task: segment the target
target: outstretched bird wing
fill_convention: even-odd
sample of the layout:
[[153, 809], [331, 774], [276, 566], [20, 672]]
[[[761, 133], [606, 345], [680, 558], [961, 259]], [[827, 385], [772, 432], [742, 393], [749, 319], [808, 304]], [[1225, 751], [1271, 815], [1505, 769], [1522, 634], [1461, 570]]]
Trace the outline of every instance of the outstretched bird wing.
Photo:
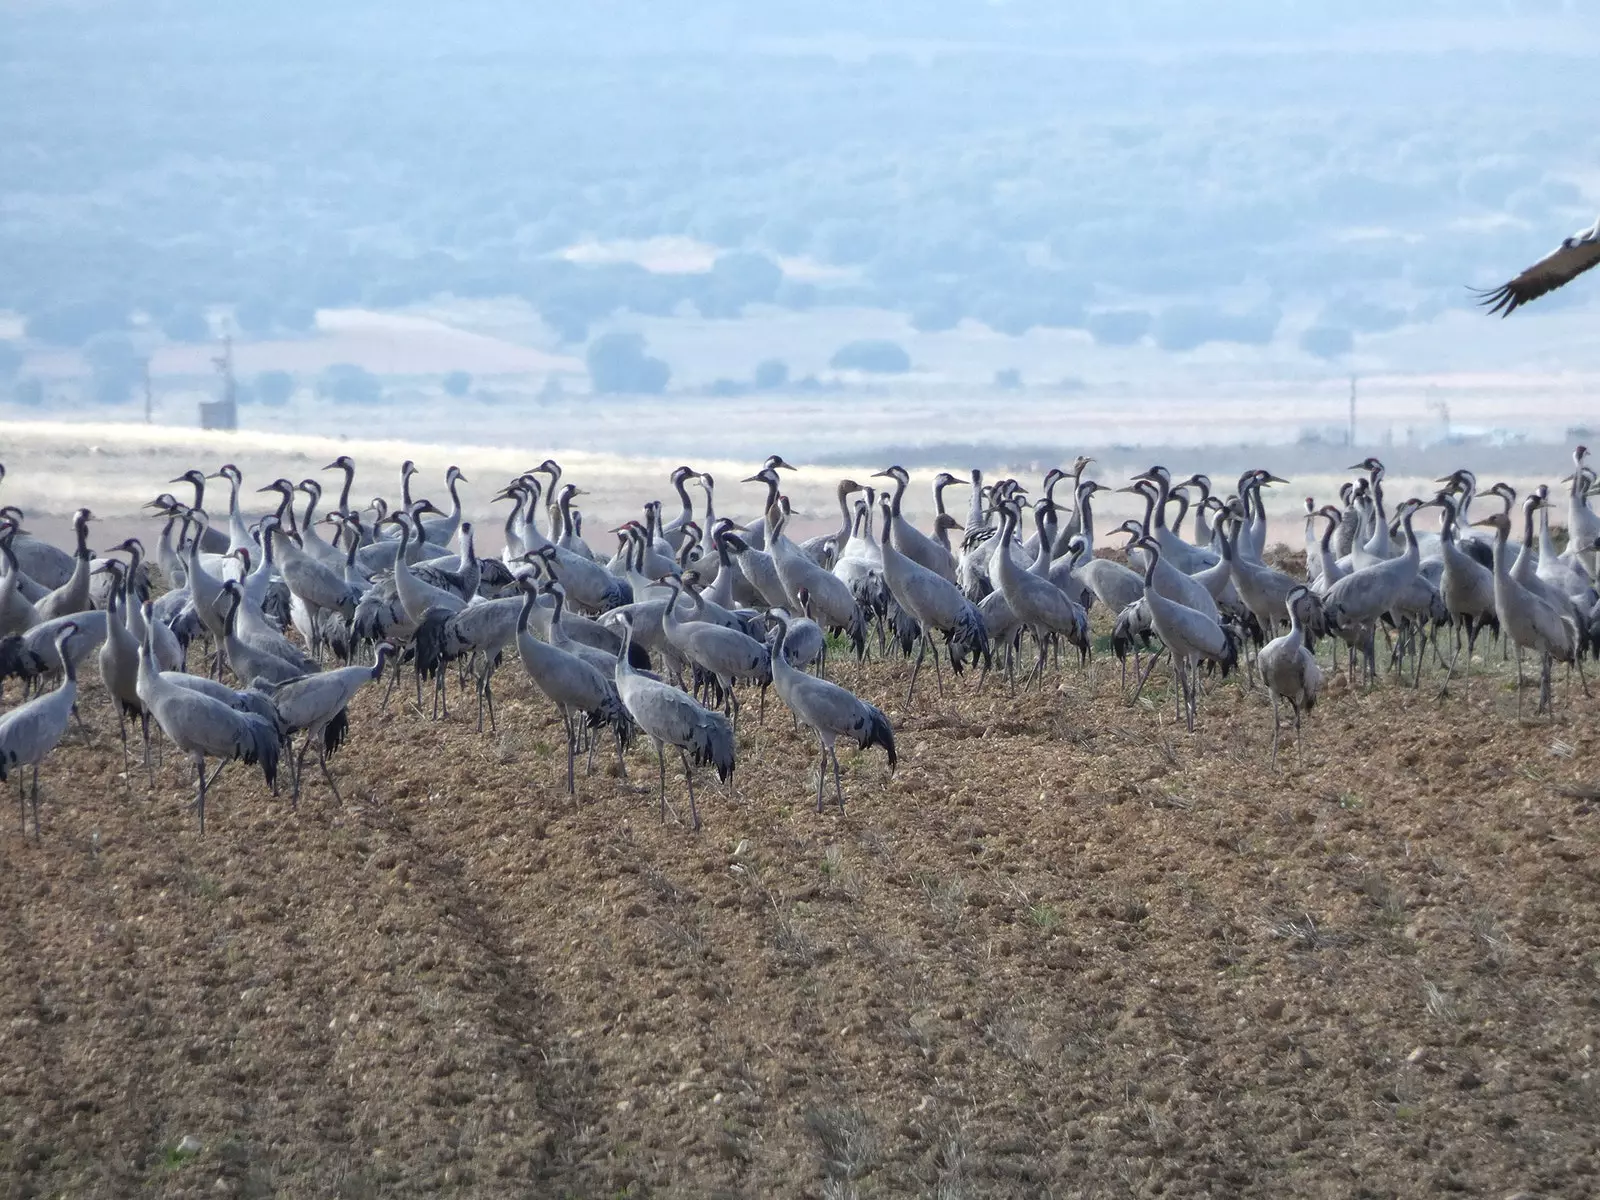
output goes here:
[[1477, 292], [1479, 302], [1493, 312], [1507, 317], [1519, 307], [1562, 286], [1600, 262], [1600, 222], [1595, 226], [1581, 234], [1565, 239], [1558, 248], [1500, 287]]

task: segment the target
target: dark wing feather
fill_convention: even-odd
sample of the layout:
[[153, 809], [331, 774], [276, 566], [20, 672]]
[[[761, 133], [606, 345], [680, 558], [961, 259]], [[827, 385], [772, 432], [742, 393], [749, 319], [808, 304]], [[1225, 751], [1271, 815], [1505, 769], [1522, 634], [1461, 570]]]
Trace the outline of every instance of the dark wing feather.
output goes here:
[[1600, 262], [1600, 238], [1586, 240], [1568, 239], [1553, 252], [1498, 288], [1476, 291], [1479, 301], [1492, 314], [1508, 316], [1519, 307], [1560, 287]]

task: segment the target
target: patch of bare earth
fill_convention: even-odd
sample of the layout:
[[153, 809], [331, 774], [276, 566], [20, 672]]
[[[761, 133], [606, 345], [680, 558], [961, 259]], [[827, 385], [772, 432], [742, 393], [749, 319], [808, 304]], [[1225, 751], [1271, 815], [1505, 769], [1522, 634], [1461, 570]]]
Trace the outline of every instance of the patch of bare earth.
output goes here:
[[1047, 674], [1044, 695], [961, 681], [940, 701], [931, 677], [907, 710], [903, 663], [834, 669], [895, 720], [903, 762], [891, 779], [879, 754], [843, 753], [849, 810], [813, 811], [814, 746], [778, 705], [741, 728], [737, 798], [703, 783], [703, 833], [657, 819], [654, 756], [636, 750], [624, 784], [602, 751], [575, 804], [562, 793], [561, 727], [510, 662], [499, 674], [499, 734], [476, 735], [466, 698], [439, 724], [368, 692], [352, 712], [352, 741], [334, 760], [346, 802], [311, 780], [297, 812], [237, 764], [221, 775], [203, 838], [194, 831], [189, 774], [171, 757], [150, 790], [138, 765], [124, 777], [115, 724], [96, 681], [85, 686], [90, 745], [75, 730], [44, 770], [44, 835], [0, 834], [0, 1185], [6, 1195], [157, 1196], [892, 1196], [1593, 1194], [1600, 1189], [1600, 885], [1595, 720], [1600, 703], [1560, 694], [1556, 719], [1518, 724], [1496, 650], [1470, 697], [1384, 685], [1365, 695], [1335, 681], [1309, 723], [1303, 764], [1288, 740], [1279, 775], [1266, 768], [1270, 718], [1262, 693], [1213, 685], [1193, 737], [1177, 726], [1161, 671], [1136, 708], [1122, 703], [1114, 660]]

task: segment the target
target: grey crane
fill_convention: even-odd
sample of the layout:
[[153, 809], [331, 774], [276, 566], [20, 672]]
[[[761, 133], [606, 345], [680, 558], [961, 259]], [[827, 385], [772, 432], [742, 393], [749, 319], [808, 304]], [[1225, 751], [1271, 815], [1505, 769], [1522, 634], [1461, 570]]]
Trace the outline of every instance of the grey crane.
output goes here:
[[447, 467], [445, 482], [452, 501], [450, 511], [431, 521], [421, 521], [421, 535], [426, 541], [444, 546], [454, 539], [462, 521], [463, 511], [459, 491], [459, 484], [470, 482], [456, 465]]
[[238, 581], [230, 580], [223, 585], [223, 601], [226, 613], [223, 646], [225, 658], [237, 681], [242, 687], [251, 685], [257, 678], [271, 683], [279, 683], [304, 674], [303, 665], [280, 657], [271, 651], [243, 641], [237, 634], [238, 614], [244, 600]]
[[935, 539], [915, 527], [902, 515], [902, 501], [909, 482], [909, 474], [903, 466], [895, 465], [876, 473], [873, 477], [885, 477], [894, 481], [895, 486], [890, 498], [891, 518], [891, 540], [896, 550], [910, 560], [950, 581], [955, 583], [957, 565], [951, 553]]
[[90, 586], [93, 557], [88, 547], [88, 525], [93, 516], [87, 508], [80, 508], [74, 513], [73, 526], [76, 542], [73, 573], [68, 581], [36, 602], [35, 607], [42, 622], [87, 611], [91, 608]]
[[[1025, 684], [1036, 679], [1041, 683], [1047, 653], [1048, 637], [1053, 634], [1065, 637], [1086, 654], [1088, 646], [1088, 619], [1083, 609], [1050, 580], [1018, 568], [1009, 551], [1019, 519], [1019, 511], [1013, 501], [1000, 506], [999, 545], [991, 560], [991, 575], [998, 590], [1020, 622], [1031, 629], [1038, 644], [1038, 654], [1034, 668]], [[1043, 547], [1043, 557], [1048, 560], [1049, 548]]]
[[197, 782], [197, 808], [200, 832], [204, 833], [206, 792], [215, 779], [207, 780], [205, 758], [220, 758], [218, 774], [227, 761], [241, 760], [247, 765], [259, 765], [269, 786], [275, 786], [280, 744], [279, 730], [274, 723], [253, 713], [241, 711], [206, 693], [176, 684], [157, 670], [148, 640], [141, 648], [137, 694], [168, 738], [195, 763]]
[[624, 767], [623, 755], [633, 736], [633, 722], [623, 704], [613, 678], [578, 656], [535, 638], [528, 625], [536, 604], [538, 586], [531, 574], [517, 579], [523, 593], [516, 634], [519, 657], [530, 680], [556, 707], [562, 718], [567, 740], [567, 794], [575, 795], [574, 762], [579, 736], [578, 718], [581, 713], [588, 732], [610, 726], [617, 739], [619, 767]]
[[800, 615], [796, 616], [781, 608], [772, 610], [769, 616], [781, 616], [787, 623], [787, 632], [783, 643], [785, 659], [791, 667], [802, 670], [814, 664], [820, 667], [824, 660], [826, 648], [826, 637], [821, 627], [809, 617], [810, 597], [807, 589], [802, 588], [799, 593]]
[[1440, 546], [1443, 563], [1439, 588], [1441, 597], [1455, 631], [1455, 652], [1447, 669], [1440, 695], [1447, 689], [1461, 651], [1462, 633], [1466, 635], [1467, 664], [1465, 673], [1466, 685], [1470, 694], [1470, 671], [1477, 638], [1485, 627], [1499, 629], [1496, 613], [1493, 573], [1460, 547], [1458, 535], [1459, 512], [1453, 491], [1441, 491], [1435, 500], [1443, 511]]
[[676, 549], [681, 547], [686, 526], [694, 520], [693, 505], [686, 486], [689, 480], [698, 478], [699, 473], [687, 465], [682, 465], [675, 469], [670, 476], [670, 481], [677, 494], [680, 504], [679, 515], [662, 528], [662, 536]]
[[843, 687], [790, 666], [784, 650], [790, 627], [787, 617], [775, 613], [772, 617], [775, 627], [772, 655], [774, 684], [780, 697], [800, 721], [817, 735], [821, 749], [817, 787], [817, 812], [822, 812], [827, 769], [831, 760], [837, 805], [842, 811], [844, 803], [835, 743], [839, 736], [850, 737], [862, 751], [877, 744], [885, 750], [890, 771], [895, 769], [897, 757], [892, 726], [882, 710], [858, 697]]
[[662, 618], [663, 633], [684, 658], [712, 681], [729, 707], [735, 732], [741, 705], [734, 687], [737, 682], [752, 681], [759, 687], [763, 717], [766, 690], [772, 679], [771, 655], [765, 645], [743, 632], [697, 620], [681, 621], [675, 612], [683, 589], [677, 580], [669, 580], [670, 596]]
[[1550, 708], [1552, 660], [1579, 665], [1579, 631], [1571, 616], [1562, 612], [1513, 578], [1508, 564], [1506, 547], [1510, 528], [1510, 517], [1502, 512], [1474, 523], [1494, 530], [1496, 537], [1493, 549], [1495, 610], [1502, 630], [1516, 648], [1518, 680], [1518, 718], [1522, 710], [1523, 650], [1532, 649], [1541, 656], [1540, 694], [1536, 715]]
[[[620, 699], [635, 723], [649, 736], [657, 749], [662, 820], [667, 816], [664, 746], [671, 745], [679, 751], [684, 767], [691, 814], [691, 827], [698, 831], [700, 824], [693, 789], [693, 765], [711, 764], [722, 782], [731, 782], [735, 767], [735, 740], [732, 726], [726, 717], [705, 708], [686, 693], [634, 670], [625, 652], [617, 661], [614, 678]], [[632, 638], [632, 619], [622, 615], [625, 646]]]
[[1306, 610], [1315, 600], [1309, 589], [1300, 584], [1287, 597], [1290, 626], [1288, 631], [1268, 642], [1258, 653], [1258, 665], [1271, 699], [1274, 718], [1271, 763], [1276, 769], [1281, 723], [1280, 700], [1290, 705], [1294, 718], [1298, 753], [1303, 752], [1302, 731], [1302, 716], [1314, 707], [1323, 682], [1323, 674], [1306, 642]]
[[1154, 580], [1162, 557], [1160, 545], [1153, 537], [1145, 536], [1140, 544], [1147, 553], [1144, 603], [1148, 609], [1151, 625], [1171, 654], [1173, 664], [1176, 704], [1189, 730], [1193, 732], [1198, 700], [1198, 666], [1202, 660], [1218, 665], [1224, 678], [1237, 663], [1239, 651], [1238, 637], [1234, 630], [1206, 614], [1169, 599], [1156, 586]]
[[801, 589], [809, 592], [814, 616], [829, 629], [843, 632], [849, 639], [858, 658], [864, 658], [866, 651], [866, 617], [847, 584], [802, 553], [787, 536], [785, 528], [788, 518], [778, 504], [768, 513], [768, 541], [773, 563], [783, 590], [789, 599], [781, 607], [798, 606]]
[[1491, 313], [1506, 317], [1523, 305], [1561, 287], [1600, 262], [1600, 217], [1593, 225], [1566, 238], [1550, 253], [1499, 287], [1477, 291], [1478, 300]]
[[77, 636], [72, 640], [68, 657], [72, 666], [79, 669], [90, 654], [98, 650], [106, 635], [107, 621], [105, 611], [91, 611], [42, 622], [22, 634], [0, 640], [0, 682], [12, 675], [22, 678], [30, 688], [39, 686], [44, 678], [62, 674], [66, 664], [59, 652], [56, 638], [60, 630], [70, 623], [75, 627]]
[[[796, 470], [779, 455], [770, 455], [756, 473], [740, 481], [747, 483], [764, 483], [767, 488], [766, 498], [760, 510], [762, 515], [747, 525], [743, 534], [752, 549], [761, 550], [766, 548], [766, 514], [776, 500], [781, 486], [778, 470]], [[710, 494], [708, 489], [708, 512]]]
[[124, 564], [114, 558], [98, 569], [113, 577], [114, 584], [106, 610], [107, 634], [99, 650], [98, 662], [101, 678], [117, 714], [124, 759], [124, 771], [128, 771], [127, 718], [135, 718], [140, 722], [147, 774], [151, 773], [151, 759], [149, 751], [149, 715], [137, 693], [139, 641], [128, 627], [126, 609], [129, 603]]
[[0, 636], [16, 635], [37, 625], [41, 621], [36, 608], [23, 591], [21, 586], [25, 573], [21, 568], [14, 547], [17, 525], [8, 520], [0, 523]]
[[[46, 590], [56, 588], [67, 582], [75, 568], [75, 562], [72, 556], [50, 542], [33, 536], [23, 529], [23, 511], [11, 504], [0, 509], [0, 515], [12, 519], [14, 536], [13, 552], [17, 557], [21, 570], [27, 577]], [[0, 467], [0, 478], [3, 478], [3, 467]]]
[[393, 642], [385, 641], [377, 645], [372, 666], [349, 666], [269, 684], [258, 679], [251, 685], [268, 696], [276, 712], [286, 741], [297, 733], [303, 734], [302, 746], [293, 761], [293, 783], [291, 802], [297, 805], [306, 754], [315, 746], [321, 771], [337, 803], [342, 803], [342, 797], [327, 764], [327, 756], [343, 744], [348, 732], [348, 706], [363, 687], [382, 678], [387, 659], [396, 650]]
[[1417, 576], [1420, 556], [1413, 526], [1414, 513], [1423, 503], [1414, 499], [1401, 502], [1400, 511], [1407, 544], [1404, 554], [1398, 558], [1386, 558], [1356, 570], [1330, 587], [1323, 600], [1324, 619], [1328, 628], [1339, 635], [1354, 651], [1360, 648], [1364, 657], [1364, 675], [1369, 682], [1376, 681], [1375, 636], [1377, 623], [1383, 614], [1395, 609], [1401, 598]]
[[1594, 475], [1584, 462], [1589, 453], [1587, 446], [1578, 445], [1573, 452], [1574, 469], [1570, 482], [1568, 497], [1568, 543], [1565, 554], [1574, 557], [1584, 565], [1593, 579], [1600, 579], [1600, 557], [1595, 548], [1600, 542], [1600, 514], [1596, 514], [1587, 501], [1589, 490], [1588, 483]]
[[[1171, 473], [1165, 466], [1156, 465], [1134, 478], [1135, 485], [1142, 482], [1150, 485], [1149, 504], [1145, 523], [1150, 535], [1160, 547], [1163, 559], [1171, 567], [1184, 574], [1189, 574], [1215, 564], [1219, 555], [1208, 548], [1193, 545], [1174, 534], [1166, 525], [1165, 512], [1172, 484]], [[1144, 495], [1140, 488], [1127, 489]]]
[[510, 596], [468, 604], [445, 621], [442, 633], [442, 658], [451, 661], [471, 655], [476, 664], [474, 674], [478, 708], [476, 729], [481, 734], [486, 706], [491, 731], [497, 729], [492, 696], [492, 678], [503, 654], [516, 640], [522, 606], [522, 596], [514, 593]]
[[935, 671], [941, 697], [943, 687], [937, 647], [932, 647], [932, 631], [943, 633], [953, 671], [962, 671], [967, 651], [981, 658], [986, 670], [991, 664], [990, 643], [985, 623], [975, 604], [951, 581], [905, 556], [894, 546], [892, 536], [893, 512], [886, 499], [882, 505], [882, 536], [880, 542], [886, 583], [893, 598], [919, 625], [918, 652], [907, 691], [907, 705], [911, 702], [920, 666], [929, 649], [933, 649]]
[[[72, 656], [68, 651], [68, 644], [77, 633], [77, 626], [70, 619], [54, 631], [55, 654], [65, 665], [61, 682], [56, 689], [17, 706], [0, 718], [0, 783], [19, 767], [29, 767], [32, 773], [31, 800], [36, 840], [40, 835], [38, 788], [38, 765], [60, 741], [75, 711], [77, 695], [77, 678]], [[26, 829], [26, 809], [22, 813], [22, 826]], [[21, 778], [19, 774], [19, 807], [21, 803]]]

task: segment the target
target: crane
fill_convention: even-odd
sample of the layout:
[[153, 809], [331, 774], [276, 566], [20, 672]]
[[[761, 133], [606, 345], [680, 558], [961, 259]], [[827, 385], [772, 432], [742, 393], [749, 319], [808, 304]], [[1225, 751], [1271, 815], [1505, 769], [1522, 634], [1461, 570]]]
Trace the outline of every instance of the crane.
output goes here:
[[[614, 678], [619, 697], [634, 722], [650, 737], [657, 751], [660, 780], [661, 815], [664, 822], [670, 809], [666, 798], [664, 746], [671, 745], [678, 750], [683, 763], [691, 813], [691, 828], [696, 831], [701, 827], [693, 791], [693, 765], [710, 764], [722, 782], [731, 782], [735, 767], [735, 740], [732, 726], [726, 717], [705, 708], [686, 693], [634, 670], [625, 652], [617, 660]], [[625, 651], [632, 637], [632, 618], [625, 614], [619, 617], [623, 627]]]
[[1271, 697], [1274, 724], [1271, 757], [1272, 766], [1276, 769], [1281, 724], [1280, 701], [1287, 702], [1293, 712], [1297, 742], [1297, 755], [1303, 753], [1302, 716], [1314, 707], [1323, 682], [1323, 674], [1306, 642], [1305, 611], [1316, 599], [1307, 587], [1300, 585], [1291, 591], [1286, 600], [1290, 626], [1288, 631], [1267, 643], [1259, 652], [1257, 658], [1263, 681]]
[[[0, 718], [0, 783], [19, 767], [32, 768], [31, 799], [36, 840], [40, 837], [38, 786], [38, 765], [60, 741], [75, 710], [78, 687], [73, 658], [67, 651], [68, 644], [78, 631], [76, 625], [69, 620], [53, 634], [57, 657], [64, 663], [61, 683], [52, 691], [15, 707]], [[22, 825], [26, 829], [26, 809], [22, 813]], [[21, 778], [19, 774], [19, 806], [21, 802]]]
[[884, 747], [891, 774], [897, 763], [893, 729], [882, 710], [862, 700], [843, 687], [790, 666], [784, 650], [790, 623], [786, 616], [774, 614], [772, 657], [774, 685], [780, 697], [800, 721], [817, 735], [821, 749], [817, 788], [817, 812], [822, 812], [827, 766], [832, 763], [836, 802], [842, 812], [844, 805], [835, 741], [840, 735], [854, 739], [862, 751], [874, 745]]
[[1566, 238], [1551, 252], [1513, 278], [1498, 287], [1475, 291], [1479, 301], [1491, 313], [1506, 317], [1523, 305], [1561, 287], [1600, 262], [1600, 216], [1593, 225]]

